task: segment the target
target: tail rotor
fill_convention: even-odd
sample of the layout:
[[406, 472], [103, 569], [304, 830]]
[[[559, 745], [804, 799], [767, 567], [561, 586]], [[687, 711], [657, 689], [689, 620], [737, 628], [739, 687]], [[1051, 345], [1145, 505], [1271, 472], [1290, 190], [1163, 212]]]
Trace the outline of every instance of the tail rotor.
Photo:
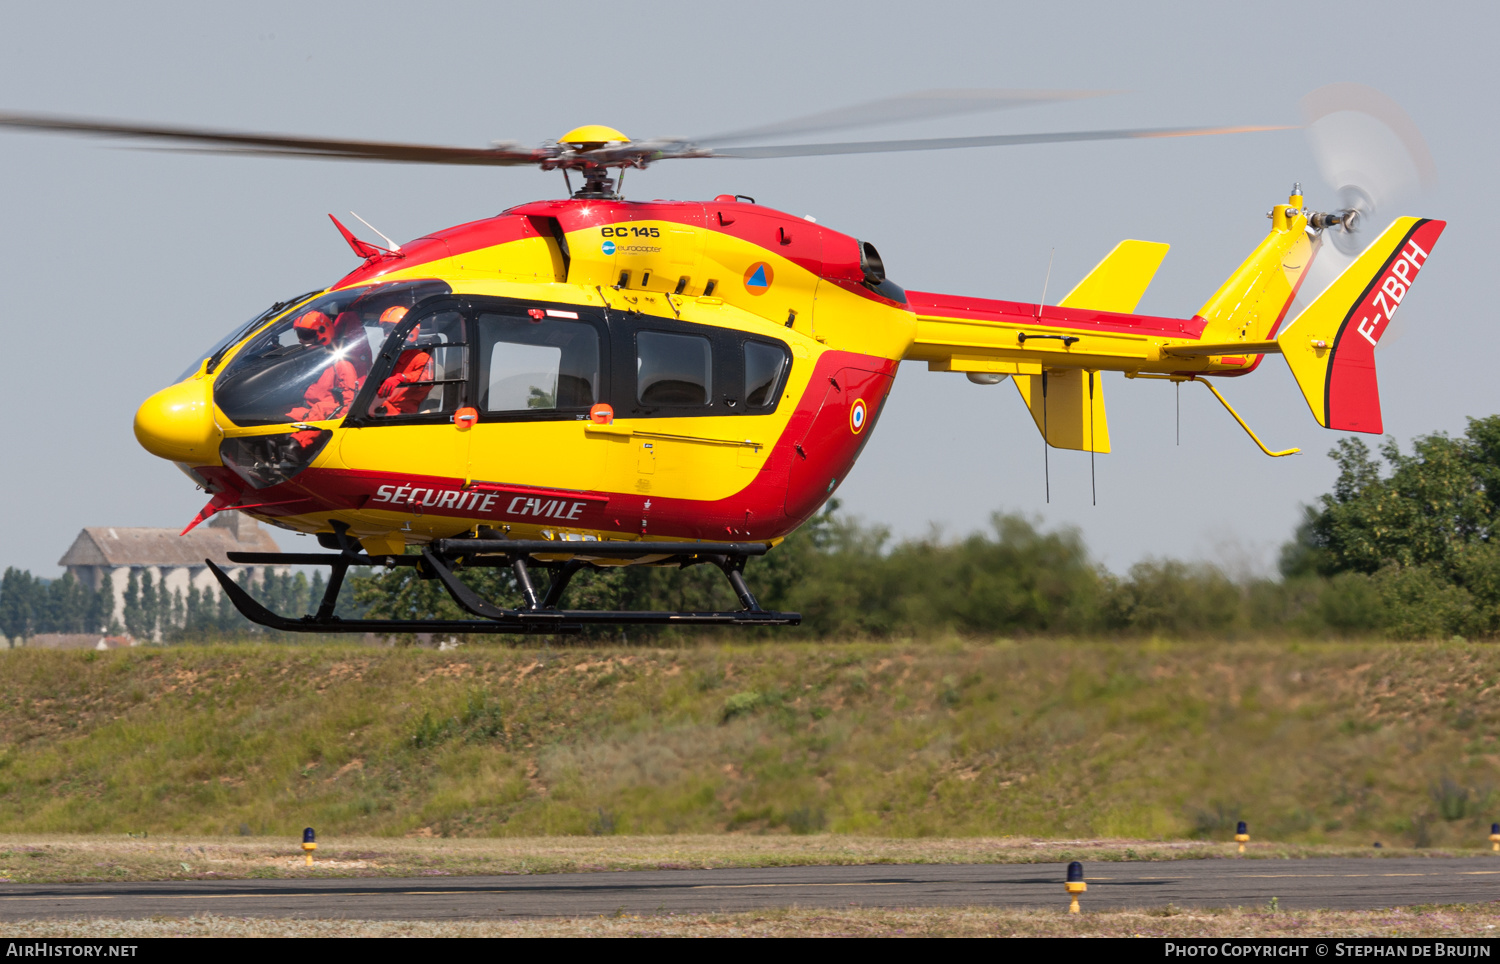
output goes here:
[[1336, 83], [1310, 92], [1301, 102], [1306, 134], [1321, 177], [1331, 190], [1337, 208], [1333, 212], [1310, 214], [1308, 223], [1322, 231], [1324, 243], [1312, 265], [1299, 299], [1308, 304], [1323, 291], [1378, 237], [1399, 212], [1401, 206], [1411, 204], [1436, 185], [1436, 166], [1415, 122], [1397, 103], [1376, 89], [1353, 83]]

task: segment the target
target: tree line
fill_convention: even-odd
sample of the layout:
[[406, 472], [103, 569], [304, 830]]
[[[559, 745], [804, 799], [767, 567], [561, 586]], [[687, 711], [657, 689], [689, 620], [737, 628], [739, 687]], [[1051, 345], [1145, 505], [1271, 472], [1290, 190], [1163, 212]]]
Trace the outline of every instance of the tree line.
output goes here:
[[[139, 641], [188, 642], [239, 638], [266, 630], [245, 620], [223, 594], [191, 586], [185, 591], [167, 588], [147, 570], [131, 568], [123, 588], [121, 609], [117, 616], [112, 575], [106, 574], [97, 592], [69, 574], [53, 580], [43, 580], [11, 566], [0, 577], [0, 632], [16, 646], [40, 634], [128, 634]], [[324, 577], [316, 572], [310, 581], [304, 573], [279, 573], [269, 568], [241, 570], [238, 581], [277, 611], [300, 615], [323, 598]]]
[[[1044, 530], [1025, 517], [996, 513], [988, 530], [952, 542], [932, 537], [894, 542], [886, 529], [842, 516], [836, 501], [765, 556], [751, 560], [745, 574], [764, 608], [801, 612], [804, 624], [795, 629], [729, 631], [822, 638], [913, 636], [952, 631], [967, 634], [1156, 634], [1182, 637], [1281, 634], [1302, 636], [1487, 637], [1500, 633], [1500, 547], [1495, 538], [1500, 495], [1500, 415], [1471, 420], [1463, 437], [1434, 434], [1415, 438], [1410, 455], [1388, 438], [1376, 454], [1363, 440], [1342, 439], [1330, 453], [1340, 470], [1332, 491], [1316, 500], [1282, 551], [1278, 577], [1234, 579], [1213, 565], [1152, 558], [1116, 575], [1093, 562], [1077, 530]], [[702, 611], [740, 608], [718, 570], [701, 565], [687, 570], [635, 567], [579, 573], [564, 599], [568, 608]], [[217, 595], [171, 592], [133, 575], [125, 591], [125, 629], [138, 639], [199, 640], [238, 638], [257, 631]], [[107, 632], [109, 617], [98, 597], [68, 577], [47, 582], [10, 568], [0, 583], [0, 632], [14, 639], [42, 632]], [[339, 614], [375, 618], [465, 618], [440, 585], [407, 567], [350, 576]], [[290, 615], [313, 611], [323, 592], [322, 575], [276, 575], [268, 570], [253, 592], [274, 610]], [[491, 600], [519, 606], [520, 593], [508, 569], [470, 569], [461, 578]], [[598, 629], [592, 636], [642, 641], [672, 635], [668, 629]]]

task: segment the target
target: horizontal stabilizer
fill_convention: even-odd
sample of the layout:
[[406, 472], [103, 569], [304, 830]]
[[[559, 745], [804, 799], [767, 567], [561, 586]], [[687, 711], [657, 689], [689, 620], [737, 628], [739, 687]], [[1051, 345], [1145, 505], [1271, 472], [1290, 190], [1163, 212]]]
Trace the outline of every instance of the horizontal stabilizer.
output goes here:
[[1405, 216], [1397, 220], [1276, 338], [1315, 419], [1326, 428], [1377, 434], [1383, 430], [1373, 352], [1395, 311], [1408, 292], [1447, 223]]
[[1058, 304], [1065, 307], [1124, 313], [1133, 313], [1171, 246], [1167, 244], [1134, 240], [1123, 240]]
[[1012, 377], [1047, 443], [1057, 448], [1108, 453], [1110, 449], [1108, 425], [1100, 373], [1075, 369], [1068, 369], [1035, 375], [1016, 375]]

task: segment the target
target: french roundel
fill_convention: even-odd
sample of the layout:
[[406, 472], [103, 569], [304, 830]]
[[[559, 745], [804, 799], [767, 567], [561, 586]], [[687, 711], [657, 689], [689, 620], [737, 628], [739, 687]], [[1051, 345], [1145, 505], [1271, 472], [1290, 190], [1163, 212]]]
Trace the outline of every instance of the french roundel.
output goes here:
[[744, 275], [744, 284], [747, 291], [753, 295], [762, 295], [772, 285], [774, 278], [774, 273], [771, 265], [765, 262], [756, 262], [748, 267]]
[[855, 400], [850, 410], [849, 423], [852, 432], [857, 435], [862, 432], [867, 420], [867, 407], [865, 401], [861, 398]]

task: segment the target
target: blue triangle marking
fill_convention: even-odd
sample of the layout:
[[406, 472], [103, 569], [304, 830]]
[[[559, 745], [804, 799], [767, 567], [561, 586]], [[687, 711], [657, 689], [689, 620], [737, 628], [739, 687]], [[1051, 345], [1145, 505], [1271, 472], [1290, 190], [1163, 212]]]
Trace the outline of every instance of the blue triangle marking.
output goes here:
[[747, 282], [747, 286], [758, 287], [767, 287], [768, 285], [765, 273], [765, 265], [762, 264], [757, 267], [755, 272]]

